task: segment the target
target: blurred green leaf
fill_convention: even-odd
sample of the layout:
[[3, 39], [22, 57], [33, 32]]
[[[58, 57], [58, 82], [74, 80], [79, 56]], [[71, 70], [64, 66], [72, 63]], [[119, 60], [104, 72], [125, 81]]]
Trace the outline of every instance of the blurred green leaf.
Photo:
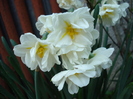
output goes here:
[[95, 8], [93, 16], [95, 20], [94, 21], [94, 27], [96, 27], [97, 20], [99, 15], [99, 6], [98, 3], [95, 7]]
[[[31, 97], [29, 99], [34, 99], [34, 95], [33, 92], [31, 92], [31, 90], [28, 90], [28, 88], [25, 88], [23, 85], [25, 85], [26, 86], [27, 83], [25, 84], [25, 81], [22, 81], [21, 79], [18, 78], [17, 74], [15, 72], [13, 72], [13, 70], [11, 69], [5, 64], [0, 60], [0, 64], [3, 68], [4, 71], [5, 71], [6, 75], [3, 76], [6, 77], [7, 80], [13, 79], [10, 82], [13, 82], [19, 85], [18, 86], [20, 86], [25, 91], [28, 97]], [[16, 89], [16, 87], [13, 87], [14, 89]], [[7, 76], [6, 75], [7, 75]], [[18, 91], [19, 92], [19, 91]]]
[[101, 47], [102, 45], [103, 36], [103, 32], [102, 23], [100, 23], [99, 28], [100, 28], [99, 35], [99, 45], [98, 43], [99, 46], [97, 47]]
[[8, 45], [8, 44], [4, 37], [1, 37], [2, 41], [3, 44], [5, 48], [10, 56], [8, 57], [10, 57], [9, 60], [12, 65], [18, 74], [24, 79], [25, 78], [23, 74], [18, 61], [16, 57], [13, 52]]
[[133, 90], [133, 82], [129, 83], [122, 91], [122, 92], [117, 99], [130, 99], [131, 94], [132, 96]]
[[3, 99], [7, 97], [9, 99], [15, 99], [15, 97], [13, 95], [0, 85], [0, 93], [4, 95], [5, 96], [0, 98]]
[[13, 47], [18, 44], [13, 40], [11, 38], [10, 41]]

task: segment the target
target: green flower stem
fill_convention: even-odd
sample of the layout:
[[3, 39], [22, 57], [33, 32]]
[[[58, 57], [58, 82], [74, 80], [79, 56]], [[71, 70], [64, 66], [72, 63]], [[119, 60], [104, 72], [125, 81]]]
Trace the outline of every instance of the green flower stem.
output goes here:
[[117, 47], [120, 48], [119, 46], [113, 39], [108, 32], [104, 26], [102, 26], [104, 30], [108, 36]]
[[106, 47], [107, 45], [108, 38], [108, 34], [105, 33], [104, 38], [103, 46]]
[[39, 96], [38, 83], [38, 77], [39, 73], [39, 69], [38, 66], [35, 70], [34, 78], [35, 86], [35, 93], [36, 99], [40, 99]]

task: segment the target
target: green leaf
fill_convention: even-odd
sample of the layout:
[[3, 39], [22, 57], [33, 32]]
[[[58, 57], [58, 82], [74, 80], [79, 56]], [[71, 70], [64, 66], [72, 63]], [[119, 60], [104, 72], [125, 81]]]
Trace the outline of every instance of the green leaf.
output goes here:
[[[106, 47], [107, 46], [108, 38], [108, 33], [105, 33], [104, 36], [103, 46]], [[106, 32], [108, 32], [108, 28], [107, 27]]]
[[121, 72], [120, 70], [120, 74], [117, 84], [116, 88], [117, 86], [117, 90], [115, 90], [115, 92], [114, 97], [118, 97], [115, 99], [120, 99], [118, 98], [120, 94], [125, 87], [127, 83], [128, 78], [129, 78], [130, 73], [132, 69], [133, 59], [130, 53], [129, 54], [130, 50], [131, 43], [133, 36], [133, 23], [131, 23], [128, 34], [126, 34], [130, 36], [127, 36], [128, 38], [126, 47], [126, 51], [124, 53], [124, 58], [121, 68], [122, 66]]
[[[117, 96], [119, 96], [122, 91], [126, 85], [126, 82], [128, 78], [132, 67], [133, 61], [133, 60], [130, 56], [128, 59], [128, 61], [126, 61], [126, 65], [125, 63], [122, 64], [125, 64], [125, 65], [122, 70], [121, 71], [118, 82], [117, 83]], [[118, 99], [120, 98], [116, 98]]]
[[[29, 91], [27, 87], [26, 89], [23, 85], [28, 86], [28, 84], [24, 81], [18, 78], [17, 74], [12, 71], [14, 70], [11, 69], [5, 64], [0, 60], [0, 64], [3, 68], [6, 74], [7, 75], [9, 76], [7, 76], [3, 75], [7, 78], [6, 79], [10, 80], [8, 79], [12, 79], [14, 83], [16, 83], [26, 92], [27, 96], [28, 96], [32, 99], [34, 99], [34, 95], [32, 91], [30, 89]], [[29, 87], [30, 87], [30, 86], [29, 85]]]
[[132, 94], [133, 90], [133, 82], [132, 82], [126, 86], [122, 91], [123, 92], [119, 95], [118, 99], [129, 99]]
[[1, 37], [2, 42], [5, 48], [10, 56], [9, 58], [8, 58], [10, 62], [18, 74], [23, 78], [24, 78], [24, 76], [21, 69], [18, 61], [12, 50], [10, 48], [7, 42], [4, 37]]
[[100, 27], [100, 31], [99, 34], [100, 32], [99, 37], [99, 44], [98, 44], [100, 48], [102, 46], [103, 34], [102, 22], [101, 24], [100, 22], [99, 29]]
[[[107, 74], [106, 75], [106, 71], [107, 70], [103, 71], [100, 77], [93, 79], [95, 78], [91, 79], [91, 80], [88, 86], [87, 97], [86, 99], [96, 99], [100, 96], [102, 87], [105, 82], [106, 85], [105, 81]], [[104, 94], [103, 93], [103, 95], [104, 95]]]
[[11, 55], [10, 57], [9, 55], [8, 60], [15, 70], [17, 72], [21, 78], [21, 79], [25, 80], [24, 74], [23, 73], [20, 67], [21, 66], [14, 61], [17, 61], [17, 59], [14, 59]]
[[6, 67], [6, 63], [5, 65], [0, 59], [0, 63], [3, 68], [9, 77], [15, 81], [15, 82], [20, 83], [22, 83], [20, 81], [13, 71], [14, 70], [11, 70], [7, 65]]
[[38, 67], [35, 71], [34, 81], [35, 83], [35, 93], [36, 99], [40, 99], [40, 94], [38, 85], [40, 84], [38, 84], [39, 80], [38, 77], [39, 79], [38, 74], [39, 76], [39, 72]]
[[94, 27], [96, 27], [96, 25], [99, 13], [99, 5], [97, 4], [95, 8], [93, 16], [95, 20], [94, 21]]
[[6, 97], [1, 98], [4, 99], [5, 98], [6, 99], [8, 96], [8, 99], [16, 99], [13, 95], [0, 85], [0, 93], [4, 95]]
[[40, 39], [45, 40], [49, 34], [48, 32], [45, 32], [42, 37], [42, 38]]
[[14, 40], [10, 39], [10, 41], [13, 47], [14, 46], [18, 44], [14, 41]]
[[68, 8], [68, 12], [73, 12], [74, 10], [74, 8], [70, 8], [69, 10]]
[[100, 4], [102, 0], [98, 0], [97, 5], [99, 2]]
[[[3, 68], [3, 71], [0, 73], [2, 73], [2, 77], [5, 81], [11, 90], [12, 94], [13, 92], [15, 96], [16, 97], [20, 99], [25, 99], [25, 96], [23, 92], [22, 93], [22, 89], [21, 91], [18, 86], [9, 76]], [[1, 65], [1, 64], [0, 63], [0, 65]]]
[[[18, 83], [24, 90], [27, 90], [27, 92], [28, 96], [33, 97], [34, 97], [34, 94], [32, 94], [33, 92], [31, 89], [32, 85], [25, 79], [24, 75], [21, 70], [21, 69], [17, 67], [19, 67], [18, 64], [17, 65], [12, 57], [8, 57], [9, 62], [10, 62], [15, 69], [15, 70], [18, 74], [20, 77], [20, 79], [26, 87], [26, 89], [22, 86], [20, 85], [22, 84]], [[29, 92], [28, 93], [28, 91], [29, 91]]]

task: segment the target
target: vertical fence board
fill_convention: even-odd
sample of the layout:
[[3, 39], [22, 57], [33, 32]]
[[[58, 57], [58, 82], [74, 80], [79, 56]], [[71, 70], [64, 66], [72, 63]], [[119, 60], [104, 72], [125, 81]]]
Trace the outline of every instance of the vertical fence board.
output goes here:
[[36, 27], [35, 25], [36, 21], [36, 17], [34, 11], [31, 0], [27, 0], [25, 1], [28, 12], [31, 24], [33, 32], [37, 37], [40, 37], [39, 32]]
[[7, 34], [9, 38], [7, 39], [11, 38], [9, 39], [15, 39], [18, 44], [19, 41], [18, 34], [16, 30], [16, 28], [14, 24], [14, 22], [12, 16], [10, 12], [10, 9], [7, 1], [5, 0], [6, 1], [2, 0], [5, 2], [1, 3], [0, 7], [1, 5], [1, 21], [2, 19], [4, 26], [5, 24], [5, 28], [7, 33], [6, 36]]
[[58, 5], [56, 1], [57, 0], [50, 0], [51, 8], [53, 13], [57, 13], [62, 11], [61, 10]]
[[25, 2], [25, 0], [13, 0], [17, 11], [18, 13], [17, 12], [20, 22], [20, 23], [22, 27], [22, 29], [24, 33], [29, 32], [33, 32], [30, 21], [28, 13]]
[[42, 3], [43, 3], [42, 0], [31, 0], [32, 2], [33, 8], [35, 13], [36, 19], [41, 15], [43, 14], [44, 15], [45, 14]]

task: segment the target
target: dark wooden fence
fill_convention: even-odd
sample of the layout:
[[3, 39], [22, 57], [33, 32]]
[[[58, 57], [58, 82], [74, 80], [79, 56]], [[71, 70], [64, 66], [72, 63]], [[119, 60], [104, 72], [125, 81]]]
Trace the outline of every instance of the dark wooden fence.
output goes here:
[[[35, 22], [37, 21], [38, 16], [42, 15], [42, 14], [46, 15], [54, 13], [60, 12], [61, 10], [56, 2], [56, 0], [0, 0], [0, 37], [2, 36], [6, 39], [12, 49], [12, 47], [10, 43], [10, 39], [12, 39], [19, 43], [19, 39], [20, 35], [27, 32], [31, 32], [37, 36], [38, 38], [39, 36], [39, 32], [36, 28], [35, 26]], [[8, 53], [6, 51], [0, 39], [0, 51], [1, 51], [0, 55], [0, 59], [1, 59], [7, 64], [10, 66], [10, 65], [7, 60]], [[28, 81], [33, 82], [30, 75], [29, 74], [26, 66], [21, 62], [20, 58], [18, 58], [21, 64], [21, 69], [22, 69], [27, 80], [30, 80]], [[0, 77], [0, 84], [4, 86], [4, 82]]]

